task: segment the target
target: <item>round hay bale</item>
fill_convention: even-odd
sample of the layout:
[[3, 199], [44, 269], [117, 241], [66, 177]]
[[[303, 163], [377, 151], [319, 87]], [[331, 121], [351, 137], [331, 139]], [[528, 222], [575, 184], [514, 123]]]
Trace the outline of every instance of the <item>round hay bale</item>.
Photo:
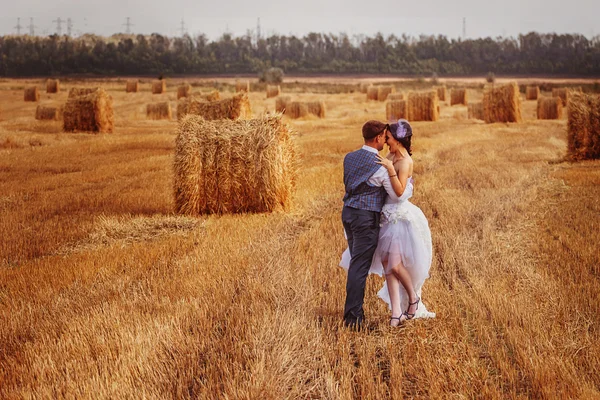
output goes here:
[[160, 120], [164, 119], [171, 120], [172, 118], [172, 111], [171, 106], [169, 102], [161, 102], [155, 103], [147, 104], [146, 110], [147, 118], [155, 120]]
[[399, 93], [390, 93], [387, 98], [387, 100], [407, 100], [407, 97], [405, 93], [401, 92]]
[[378, 87], [374, 86], [369, 86], [367, 90], [367, 100], [378, 100]]
[[162, 79], [161, 80], [155, 81], [152, 84], [152, 94], [161, 94], [165, 92], [166, 90], [166, 80]]
[[540, 95], [540, 90], [539, 86], [527, 86], [526, 91], [526, 100], [537, 100]]
[[484, 116], [485, 123], [504, 122], [521, 122], [521, 101], [519, 89], [516, 81], [505, 85], [495, 86], [490, 86], [484, 90], [483, 100]]
[[207, 101], [191, 98], [183, 98], [179, 101], [177, 109], [177, 119], [180, 120], [187, 114], [200, 115], [206, 120], [229, 119], [247, 119], [251, 117], [251, 107], [247, 93], [242, 92], [232, 97], [223, 100], [211, 101]]
[[137, 93], [139, 90], [139, 81], [137, 80], [128, 80], [126, 83], [126, 93]]
[[279, 85], [267, 85], [267, 98], [270, 98], [279, 96], [281, 91]]
[[60, 83], [58, 79], [47, 79], [46, 85], [46, 89], [47, 93], [58, 93], [60, 90]]
[[39, 101], [39, 97], [40, 97], [39, 93], [38, 88], [34, 86], [35, 87], [30, 87], [25, 89], [24, 92], [24, 101], [27, 102], [35, 102]]
[[187, 84], [183, 84], [177, 88], [177, 99], [179, 99], [183, 97], [189, 97], [191, 94], [192, 89], [191, 85]]
[[568, 154], [573, 159], [596, 159], [600, 158], [600, 96], [591, 94], [586, 94], [578, 92], [573, 92], [569, 99], [568, 106], [568, 133], [567, 137], [568, 141]]
[[448, 96], [447, 94], [447, 90], [446, 86], [438, 86], [437, 88], [437, 92], [439, 101], [446, 101]]
[[35, 119], [40, 120], [59, 120], [62, 116], [62, 107], [52, 107], [48, 106], [38, 105], [36, 109]]
[[235, 86], [235, 90], [237, 93], [242, 92], [250, 93], [250, 82], [248, 81], [236, 81]]
[[387, 99], [388, 95], [394, 92], [395, 92], [395, 87], [390, 85], [386, 86], [380, 86], [378, 87], [377, 98], [378, 101], [384, 101]]
[[73, 98], [81, 96], [84, 96], [95, 92], [99, 90], [101, 88], [95, 87], [97, 88], [71, 88], [68, 93], [68, 98]]
[[65, 132], [81, 131], [100, 132], [111, 133], [114, 127], [113, 112], [113, 99], [101, 87], [90, 94], [68, 98], [64, 108], [63, 121], [63, 128]]
[[285, 114], [287, 106], [288, 103], [292, 101], [290, 96], [278, 96], [276, 99], [275, 106], [275, 110], [276, 112], [280, 112]]
[[288, 106], [286, 114], [287, 115], [291, 118], [295, 119], [307, 116], [309, 113], [308, 107], [307, 103], [296, 101], [288, 103]]
[[175, 149], [174, 170], [174, 186], [175, 208], [177, 213], [191, 215], [260, 212], [271, 212], [278, 208], [290, 209], [296, 178], [296, 152], [289, 127], [281, 121], [281, 115], [265, 116], [259, 119], [210, 121], [194, 115], [188, 115], [179, 123]]
[[220, 100], [220, 92], [217, 90], [213, 90], [212, 92], [200, 94], [199, 98], [204, 100], [207, 101], [215, 101]]
[[437, 95], [437, 90], [430, 90], [432, 91], [418, 92], [410, 92], [408, 95], [408, 100], [407, 113], [410, 121], [437, 121], [439, 118], [439, 101]]
[[386, 119], [389, 121], [396, 121], [401, 118], [408, 119], [408, 100], [391, 100], [386, 103]]
[[451, 89], [450, 94], [450, 100], [451, 106], [455, 105], [456, 104], [467, 105], [468, 103], [467, 94], [467, 90], [464, 88], [460, 89]]
[[359, 88], [360, 93], [366, 94], [370, 85], [371, 84], [367, 83], [363, 82], [364, 83], [360, 83]]
[[307, 102], [307, 106], [308, 110], [309, 113], [317, 116], [320, 118], [325, 118], [325, 105], [324, 101], [310, 101], [312, 102]]
[[484, 120], [484, 114], [483, 103], [481, 102], [477, 102], [479, 103], [474, 103], [468, 104], [468, 119], [473, 119]]
[[557, 97], [539, 97], [537, 101], [537, 119], [558, 119], [562, 118], [563, 107], [561, 99]]

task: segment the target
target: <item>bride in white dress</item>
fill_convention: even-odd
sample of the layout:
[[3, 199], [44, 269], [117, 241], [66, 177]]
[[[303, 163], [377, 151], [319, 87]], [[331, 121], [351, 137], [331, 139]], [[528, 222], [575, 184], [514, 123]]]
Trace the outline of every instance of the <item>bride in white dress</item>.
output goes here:
[[[405, 189], [401, 197], [388, 195], [382, 210], [378, 244], [369, 273], [374, 273], [381, 276], [385, 273], [386, 282], [377, 295], [387, 303], [391, 310], [390, 326], [397, 326], [404, 321], [416, 318], [435, 318], [435, 314], [427, 310], [422, 299], [422, 287], [429, 274], [432, 257], [432, 241], [427, 219], [419, 208], [409, 201], [413, 194], [414, 182], [412, 178], [413, 162], [411, 155], [411, 145], [412, 129], [408, 121], [402, 119], [390, 126], [385, 138], [390, 151], [387, 158], [380, 157], [380, 163], [388, 169], [392, 176], [395, 172]], [[350, 263], [350, 254], [347, 248], [339, 265], [347, 270]]]

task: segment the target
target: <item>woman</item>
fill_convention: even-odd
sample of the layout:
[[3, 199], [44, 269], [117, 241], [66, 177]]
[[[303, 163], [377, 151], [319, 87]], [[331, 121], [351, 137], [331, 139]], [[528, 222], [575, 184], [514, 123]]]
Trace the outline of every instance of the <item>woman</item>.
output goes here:
[[[378, 243], [371, 267], [370, 272], [380, 275], [385, 272], [386, 282], [378, 294], [388, 305], [392, 312], [390, 326], [397, 326], [404, 321], [416, 318], [435, 318], [435, 313], [428, 312], [421, 299], [421, 290], [430, 268], [432, 257], [431, 235], [426, 218], [420, 209], [409, 201], [413, 193], [413, 161], [411, 157], [411, 147], [412, 129], [408, 121], [402, 119], [390, 125], [385, 139], [390, 151], [386, 159], [379, 156], [379, 163], [385, 166], [391, 176], [397, 174], [401, 184], [405, 187], [404, 193], [399, 197], [388, 195], [381, 216], [381, 226]], [[349, 265], [350, 257], [349, 251], [345, 250], [340, 265], [347, 269]]]

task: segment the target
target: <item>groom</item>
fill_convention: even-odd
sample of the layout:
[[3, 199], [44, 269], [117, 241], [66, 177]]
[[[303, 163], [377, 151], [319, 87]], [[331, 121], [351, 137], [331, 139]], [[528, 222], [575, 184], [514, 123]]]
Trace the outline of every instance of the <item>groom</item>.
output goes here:
[[370, 120], [363, 125], [362, 132], [364, 143], [361, 149], [347, 154], [344, 160], [344, 181], [345, 187], [344, 206], [342, 212], [342, 221], [346, 234], [351, 257], [346, 288], [346, 299], [344, 313], [344, 324], [350, 328], [360, 329], [364, 319], [363, 305], [366, 280], [378, 242], [380, 213], [384, 204], [386, 193], [394, 194], [387, 169], [378, 163], [377, 155], [384, 147], [388, 125], [375, 120]]

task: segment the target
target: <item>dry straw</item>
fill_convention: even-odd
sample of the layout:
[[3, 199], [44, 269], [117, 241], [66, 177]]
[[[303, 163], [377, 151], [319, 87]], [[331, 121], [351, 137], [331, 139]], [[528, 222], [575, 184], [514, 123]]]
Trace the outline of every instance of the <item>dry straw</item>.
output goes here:
[[181, 120], [185, 115], [190, 114], [199, 115], [208, 120], [227, 119], [246, 119], [251, 117], [251, 108], [247, 93], [242, 92], [230, 98], [216, 101], [204, 101], [192, 98], [184, 98], [179, 101], [177, 109], [177, 119]]
[[439, 102], [437, 94], [437, 90], [430, 90], [432, 91], [420, 92], [410, 92], [408, 95], [408, 107], [407, 113], [410, 121], [437, 121], [439, 118]]
[[289, 96], [279, 96], [276, 98], [275, 107], [275, 111], [278, 112], [283, 113], [285, 114], [287, 107], [288, 103], [292, 102], [291, 101], [291, 97]]
[[185, 97], [189, 97], [191, 94], [192, 89], [191, 85], [187, 84], [183, 84], [177, 88], [177, 99], [179, 99]]
[[325, 105], [324, 101], [311, 101], [307, 103], [308, 112], [311, 114], [315, 115], [320, 118], [325, 118]]
[[35, 118], [38, 120], [59, 120], [62, 116], [62, 107], [53, 107], [38, 105], [36, 111]]
[[446, 86], [438, 86], [437, 89], [438, 97], [439, 101], [446, 101], [448, 96]]
[[570, 96], [575, 93], [582, 93], [582, 91], [581, 87], [577, 87], [575, 88], [556, 88], [552, 89], [552, 97], [558, 97], [562, 100], [562, 104], [565, 108], [568, 104]]
[[483, 103], [481, 102], [476, 102], [478, 103], [474, 103], [468, 104], [468, 119], [473, 119], [484, 120], [484, 112]]
[[47, 79], [46, 85], [46, 89], [47, 93], [58, 93], [60, 90], [60, 83], [58, 79]]
[[536, 100], [538, 99], [540, 95], [540, 91], [539, 86], [527, 86], [526, 91], [526, 100]]
[[395, 91], [395, 87], [390, 85], [386, 86], [380, 86], [378, 87], [377, 98], [378, 101], [386, 101], [389, 94], [394, 93]]
[[451, 106], [456, 104], [467, 105], [468, 101], [467, 91], [464, 87], [463, 89], [451, 89], [450, 92], [450, 102]]
[[73, 98], [86, 95], [93, 93], [100, 89], [97, 87], [95, 88], [72, 88], [70, 89], [68, 94], [68, 98]]
[[362, 84], [361, 82], [359, 87], [360, 93], [366, 94], [370, 85], [371, 84], [363, 82]]
[[401, 118], [408, 119], [408, 100], [391, 100], [386, 103], [386, 119], [389, 121], [393, 121], [397, 120]]
[[206, 93], [202, 93], [197, 97], [199, 98], [206, 101], [215, 101], [220, 100], [220, 92], [217, 90], [213, 90], [213, 91]]
[[595, 159], [600, 158], [600, 98], [596, 95], [591, 95], [578, 92], [573, 92], [570, 97], [568, 107], [568, 152], [570, 157], [574, 159]]
[[112, 97], [107, 94], [103, 89], [99, 88], [91, 93], [85, 95], [69, 98], [66, 103], [63, 116], [64, 122], [64, 131], [68, 132], [77, 131], [104, 132], [109, 133], [113, 131], [114, 124], [113, 117], [113, 104]]
[[172, 111], [171, 106], [169, 102], [161, 102], [157, 103], [147, 104], [146, 110], [147, 118], [157, 120], [165, 119], [170, 120], [172, 117]]
[[152, 93], [155, 94], [161, 94], [165, 92], [166, 90], [166, 80], [162, 79], [161, 80], [155, 81], [153, 82], [152, 87]]
[[405, 93], [401, 92], [399, 93], [390, 93], [387, 98], [387, 100], [407, 100], [407, 97]]
[[39, 101], [39, 97], [40, 97], [39, 93], [38, 88], [34, 86], [35, 87], [30, 87], [25, 89], [24, 92], [24, 101], [29, 102], [35, 102]]
[[267, 94], [267, 98], [270, 98], [279, 96], [281, 91], [279, 85], [267, 85], [267, 91], [266, 89]]
[[139, 90], [139, 81], [137, 80], [128, 80], [126, 84], [126, 93], [137, 93]]
[[537, 101], [537, 119], [558, 119], [562, 118], [563, 107], [561, 99], [557, 97], [539, 97]]
[[249, 93], [250, 91], [250, 82], [248, 81], [236, 81], [235, 88], [236, 92], [244, 92]]
[[367, 100], [378, 100], [378, 87], [374, 86], [369, 86], [367, 90]]
[[483, 97], [484, 119], [485, 123], [504, 122], [521, 122], [521, 101], [519, 89], [516, 81], [508, 84], [499, 86], [490, 86], [485, 89]]
[[309, 113], [308, 104], [304, 102], [294, 101], [290, 102], [286, 105], [288, 106], [286, 114], [287, 115], [291, 118], [295, 118], [293, 119], [304, 117], [308, 115]]
[[183, 119], [179, 124], [176, 142], [174, 166], [174, 191], [176, 212], [190, 215], [259, 212], [270, 212], [280, 207], [286, 210], [290, 208], [296, 177], [296, 153], [288, 126], [281, 121], [281, 115], [264, 116], [260, 119], [208, 121], [198, 116], [190, 115]]

